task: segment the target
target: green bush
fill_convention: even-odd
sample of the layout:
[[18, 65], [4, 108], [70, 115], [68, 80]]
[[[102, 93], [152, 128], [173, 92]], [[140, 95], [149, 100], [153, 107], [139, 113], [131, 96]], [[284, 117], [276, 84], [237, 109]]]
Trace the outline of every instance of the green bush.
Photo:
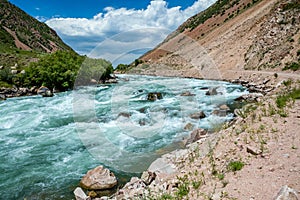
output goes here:
[[119, 71], [123, 71], [127, 69], [129, 66], [130, 65], [123, 64], [119, 64], [116, 68], [115, 70]]
[[52, 54], [48, 54], [43, 57], [36, 63], [31, 63], [29, 67], [26, 68], [26, 73], [24, 79], [23, 85], [27, 87], [36, 86], [40, 86], [42, 85], [48, 87], [50, 90], [54, 88], [60, 91], [64, 91], [72, 89], [74, 85], [77, 76], [78, 74], [78, 84], [85, 85], [89, 84], [91, 79], [95, 79], [98, 80], [107, 78], [113, 70], [111, 63], [102, 59], [93, 59], [81, 56], [73, 52], [63, 51], [58, 51]]
[[296, 71], [300, 69], [300, 64], [296, 62], [294, 62], [290, 64], [285, 66], [282, 70], [284, 71], [287, 70], [291, 70]]
[[228, 166], [228, 170], [235, 172], [240, 170], [244, 167], [244, 163], [240, 161], [233, 161], [229, 163]]
[[13, 74], [11, 72], [10, 68], [6, 67], [4, 69], [0, 70], [0, 81], [5, 82], [9, 84], [12, 84], [13, 83], [12, 79], [13, 81]]
[[276, 100], [277, 107], [280, 108], [284, 108], [287, 104], [288, 102], [292, 100], [292, 101], [296, 99], [300, 99], [300, 88], [295, 88], [293, 89], [292, 90], [292, 91], [288, 93], [283, 95], [279, 95]]

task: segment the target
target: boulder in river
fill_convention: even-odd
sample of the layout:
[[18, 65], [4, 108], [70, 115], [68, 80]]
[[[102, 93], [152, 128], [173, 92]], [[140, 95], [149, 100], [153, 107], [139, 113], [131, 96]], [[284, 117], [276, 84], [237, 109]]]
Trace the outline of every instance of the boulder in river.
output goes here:
[[212, 96], [213, 95], [217, 95], [218, 94], [217, 89], [217, 87], [212, 87], [214, 88], [210, 88], [206, 93], [206, 95]]
[[118, 114], [118, 117], [121, 117], [130, 118], [131, 114], [127, 112], [122, 112]]
[[52, 94], [51, 90], [44, 86], [42, 86], [37, 90], [37, 94], [42, 95], [44, 97], [52, 97], [53, 96], [53, 92]]
[[147, 98], [147, 100], [151, 101], [155, 101], [159, 99], [163, 99], [163, 97], [162, 93], [158, 92], [150, 92], [152, 93], [148, 93]]
[[195, 119], [201, 119], [206, 117], [205, 113], [203, 111], [199, 111], [201, 112], [194, 113], [190, 115], [190, 118]]
[[80, 184], [82, 187], [91, 190], [98, 190], [111, 189], [115, 186], [117, 185], [117, 179], [113, 173], [108, 169], [107, 169], [100, 165], [100, 166], [88, 171], [86, 175], [81, 179]]
[[220, 110], [229, 111], [230, 109], [226, 104], [222, 104], [224, 105], [219, 106]]

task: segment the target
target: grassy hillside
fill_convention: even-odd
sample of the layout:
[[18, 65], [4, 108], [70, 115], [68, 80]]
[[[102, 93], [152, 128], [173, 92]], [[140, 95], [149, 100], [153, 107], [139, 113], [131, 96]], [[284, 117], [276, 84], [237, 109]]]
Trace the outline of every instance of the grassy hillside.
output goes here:
[[[23, 11], [6, 0], [0, 0], [0, 37], [0, 44], [4, 44], [9, 47], [17, 47], [24, 50], [30, 50], [30, 49], [41, 52], [53, 52], [57, 50], [72, 50], [69, 46], [64, 43], [57, 35], [55, 31], [50, 28], [44, 23], [40, 22]], [[16, 36], [20, 43], [22, 43], [25, 45], [20, 45], [10, 41], [13, 39], [12, 35]]]

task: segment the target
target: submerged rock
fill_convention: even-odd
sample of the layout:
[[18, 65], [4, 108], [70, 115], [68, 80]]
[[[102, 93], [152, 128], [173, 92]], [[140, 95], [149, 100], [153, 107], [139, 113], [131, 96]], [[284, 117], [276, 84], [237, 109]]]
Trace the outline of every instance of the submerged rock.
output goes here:
[[190, 93], [192, 92], [187, 91], [185, 92], [184, 92], [179, 96], [195, 96], [195, 94]]
[[184, 130], [189, 131], [191, 131], [194, 127], [194, 125], [190, 123], [187, 123], [184, 128]]
[[226, 116], [228, 111], [230, 111], [230, 108], [225, 104], [222, 105], [218, 107], [220, 108], [215, 110], [212, 112], [212, 114], [217, 116], [224, 117]]
[[121, 117], [130, 118], [131, 114], [126, 112], [122, 112], [118, 114], [118, 117]]
[[91, 190], [99, 190], [110, 189], [117, 185], [117, 180], [115, 176], [110, 170], [103, 167], [104, 166], [99, 166], [89, 171], [88, 171], [86, 175], [81, 179], [80, 184], [82, 187]]
[[190, 115], [190, 118], [195, 119], [201, 119], [206, 117], [205, 113], [202, 111], [195, 113]]
[[147, 96], [147, 100], [151, 101], [155, 101], [159, 99], [163, 99], [162, 93], [158, 92], [151, 92], [153, 93], [149, 93]]

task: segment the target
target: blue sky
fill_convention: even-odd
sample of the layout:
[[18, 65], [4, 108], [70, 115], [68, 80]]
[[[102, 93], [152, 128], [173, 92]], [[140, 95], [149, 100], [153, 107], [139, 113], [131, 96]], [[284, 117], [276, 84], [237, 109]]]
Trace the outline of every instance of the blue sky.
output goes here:
[[58, 33], [60, 37], [78, 53], [88, 55], [94, 57], [101, 57], [110, 60], [115, 65], [122, 63], [129, 63], [157, 45], [170, 33], [174, 30], [189, 17], [201, 11], [210, 5], [216, 0], [187, 0], [183, 1], [175, 0], [141, 0], [137, 1], [129, 0], [87, 0], [83, 1], [59, 0], [10, 0], [10, 2], [16, 5], [34, 17], [46, 23]]

